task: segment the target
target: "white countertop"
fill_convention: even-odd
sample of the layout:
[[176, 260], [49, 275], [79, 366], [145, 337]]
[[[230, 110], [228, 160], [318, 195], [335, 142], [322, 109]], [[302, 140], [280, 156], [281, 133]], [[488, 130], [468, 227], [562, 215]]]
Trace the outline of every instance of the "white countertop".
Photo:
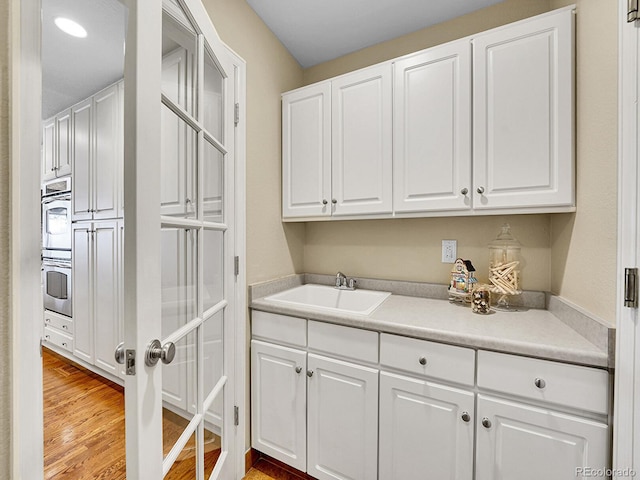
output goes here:
[[259, 298], [252, 301], [250, 307], [258, 310], [395, 334], [459, 345], [604, 368], [609, 365], [608, 352], [599, 348], [546, 310], [528, 309], [513, 312], [495, 311], [488, 315], [473, 314], [469, 306], [454, 304], [444, 300], [398, 295], [393, 294], [371, 314], [367, 316], [355, 314], [328, 312], [321, 309], [292, 306]]

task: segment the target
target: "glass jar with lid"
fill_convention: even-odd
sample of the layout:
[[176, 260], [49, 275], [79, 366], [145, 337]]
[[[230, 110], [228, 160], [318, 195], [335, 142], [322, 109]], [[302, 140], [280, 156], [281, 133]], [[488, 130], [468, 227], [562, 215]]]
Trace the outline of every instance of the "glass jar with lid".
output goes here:
[[512, 235], [509, 223], [504, 223], [500, 232], [495, 239], [489, 245], [489, 281], [492, 286], [491, 291], [499, 296], [495, 306], [497, 308], [509, 309], [509, 297], [521, 294], [520, 283], [521, 261], [521, 243]]

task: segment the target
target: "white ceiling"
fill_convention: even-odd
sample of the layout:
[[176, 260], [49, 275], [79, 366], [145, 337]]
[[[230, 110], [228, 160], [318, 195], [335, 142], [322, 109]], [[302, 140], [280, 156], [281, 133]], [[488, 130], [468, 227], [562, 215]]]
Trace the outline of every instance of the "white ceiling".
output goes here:
[[[123, 77], [124, 47], [127, 9], [117, 0], [42, 0], [42, 43], [43, 119], [48, 118], [87, 97]], [[69, 18], [80, 24], [86, 29], [88, 34], [86, 38], [75, 38], [59, 30], [54, 23], [54, 19], [59, 16]]]
[[302, 0], [246, 0], [250, 5], [302, 66], [306, 68], [381, 42], [445, 21], [500, 2], [500, 0]]

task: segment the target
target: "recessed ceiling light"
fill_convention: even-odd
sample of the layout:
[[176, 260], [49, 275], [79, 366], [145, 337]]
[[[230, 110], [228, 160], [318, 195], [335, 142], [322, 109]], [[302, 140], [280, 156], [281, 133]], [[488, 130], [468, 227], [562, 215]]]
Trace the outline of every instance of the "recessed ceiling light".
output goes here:
[[87, 37], [87, 31], [79, 24], [74, 21], [67, 18], [61, 17], [57, 17], [54, 21], [57, 27], [61, 29], [64, 32], [74, 37], [83, 38]]

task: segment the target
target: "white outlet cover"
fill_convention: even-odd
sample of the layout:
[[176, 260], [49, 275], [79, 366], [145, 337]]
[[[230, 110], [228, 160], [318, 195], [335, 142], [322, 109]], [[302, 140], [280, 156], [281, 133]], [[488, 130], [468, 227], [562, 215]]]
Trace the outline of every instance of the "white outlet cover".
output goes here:
[[455, 263], [457, 256], [457, 240], [442, 240], [442, 263]]

